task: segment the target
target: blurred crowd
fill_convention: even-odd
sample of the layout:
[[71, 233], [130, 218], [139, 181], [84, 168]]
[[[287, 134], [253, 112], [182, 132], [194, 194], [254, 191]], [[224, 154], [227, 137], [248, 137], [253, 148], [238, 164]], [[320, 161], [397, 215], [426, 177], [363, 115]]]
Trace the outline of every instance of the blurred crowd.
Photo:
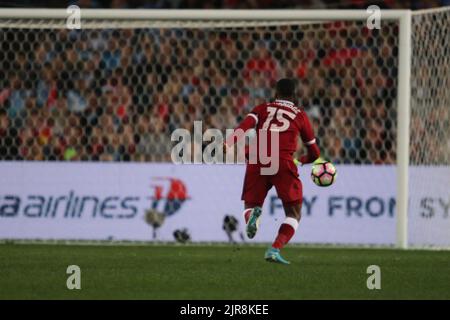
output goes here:
[[383, 22], [381, 30], [368, 30], [363, 22], [337, 22], [333, 23], [226, 29], [172, 29], [22, 30], [16, 29], [4, 30], [4, 36], [0, 43], [0, 153], [2, 159], [106, 161], [170, 161], [171, 132], [178, 128], [192, 129], [194, 120], [203, 120], [203, 128], [232, 128], [256, 105], [273, 97], [273, 85], [279, 77], [294, 77], [299, 83], [299, 103], [312, 118], [323, 154], [335, 162], [389, 164], [395, 161], [395, 131], [398, 28], [395, 23]]

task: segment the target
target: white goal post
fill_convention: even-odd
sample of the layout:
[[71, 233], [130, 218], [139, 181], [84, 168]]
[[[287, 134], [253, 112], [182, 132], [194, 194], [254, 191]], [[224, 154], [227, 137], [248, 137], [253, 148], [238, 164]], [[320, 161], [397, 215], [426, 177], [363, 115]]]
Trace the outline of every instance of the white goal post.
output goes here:
[[[81, 28], [93, 21], [100, 26], [103, 21], [109, 22], [114, 21], [120, 24], [121, 20], [134, 21], [138, 28], [156, 22], [165, 27], [177, 27], [181, 24], [195, 27], [197, 23], [204, 25], [221, 23], [226, 26], [237, 26], [241, 23], [253, 23], [257, 26], [272, 22], [283, 23], [346, 21], [367, 21], [371, 13], [365, 10], [135, 10], [95, 9], [81, 9]], [[398, 42], [397, 104], [396, 135], [397, 140], [396, 149], [397, 184], [396, 207], [396, 230], [397, 248], [408, 248], [408, 204], [410, 148], [410, 108], [411, 86], [411, 26], [412, 12], [408, 10], [381, 10], [381, 21], [396, 21], [399, 27]], [[45, 21], [57, 20], [61, 21], [69, 16], [66, 9], [0, 9], [0, 28], [6, 24], [12, 24], [29, 19], [44, 22], [33, 25], [33, 28], [46, 28]]]

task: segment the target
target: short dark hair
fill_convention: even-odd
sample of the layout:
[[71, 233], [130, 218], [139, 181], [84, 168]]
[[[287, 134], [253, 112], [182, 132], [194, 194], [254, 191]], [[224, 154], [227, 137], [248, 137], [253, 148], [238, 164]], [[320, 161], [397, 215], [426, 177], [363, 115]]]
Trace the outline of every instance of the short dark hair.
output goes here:
[[294, 98], [296, 94], [296, 84], [294, 80], [288, 78], [284, 78], [279, 80], [276, 84], [276, 94], [278, 98]]

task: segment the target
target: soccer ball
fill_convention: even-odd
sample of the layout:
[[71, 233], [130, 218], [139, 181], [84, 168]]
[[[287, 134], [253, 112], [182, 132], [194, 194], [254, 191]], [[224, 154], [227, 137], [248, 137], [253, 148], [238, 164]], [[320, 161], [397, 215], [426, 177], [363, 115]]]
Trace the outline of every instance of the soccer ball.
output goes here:
[[313, 164], [311, 174], [311, 178], [315, 184], [322, 187], [326, 187], [332, 185], [336, 179], [337, 175], [337, 172], [335, 167], [331, 162], [327, 161], [324, 161], [319, 163]]

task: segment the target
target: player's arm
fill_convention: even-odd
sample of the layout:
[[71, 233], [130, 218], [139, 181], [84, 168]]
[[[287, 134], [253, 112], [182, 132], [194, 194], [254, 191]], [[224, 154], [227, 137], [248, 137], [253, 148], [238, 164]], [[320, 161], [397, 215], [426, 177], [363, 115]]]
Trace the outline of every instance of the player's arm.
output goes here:
[[258, 121], [258, 116], [254, 109], [253, 111], [248, 114], [247, 115], [243, 120], [234, 130], [233, 134], [226, 138], [224, 145], [224, 148], [233, 146], [242, 136], [244, 136], [246, 131], [253, 128], [257, 125]]
[[300, 129], [300, 135], [303, 142], [307, 149], [307, 154], [300, 157], [300, 163], [302, 164], [311, 163], [320, 157], [320, 150], [317, 144], [313, 129], [307, 115], [303, 113], [302, 121]]

